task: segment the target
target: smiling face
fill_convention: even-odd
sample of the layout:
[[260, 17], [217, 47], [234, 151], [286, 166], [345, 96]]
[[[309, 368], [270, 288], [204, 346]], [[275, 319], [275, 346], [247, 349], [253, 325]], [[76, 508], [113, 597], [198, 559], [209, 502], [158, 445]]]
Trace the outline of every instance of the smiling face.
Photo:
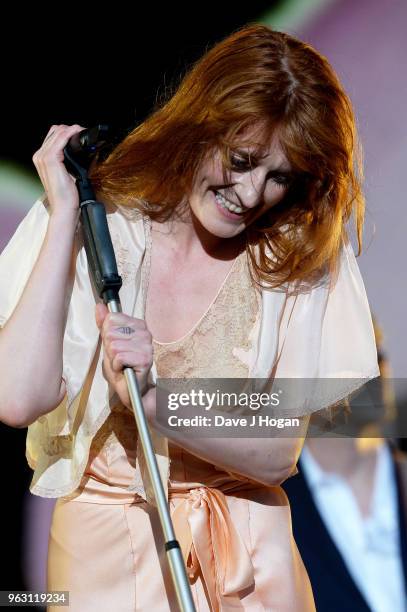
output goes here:
[[222, 158], [220, 150], [216, 150], [201, 166], [197, 174], [189, 199], [191, 211], [209, 232], [219, 237], [232, 237], [237, 235], [272, 207], [279, 203], [287, 192], [291, 179], [291, 167], [282, 150], [277, 136], [274, 136], [268, 148], [262, 150], [261, 157], [256, 157], [253, 147], [245, 146], [244, 141], [231, 152], [231, 169], [228, 175], [228, 183], [224, 182]]

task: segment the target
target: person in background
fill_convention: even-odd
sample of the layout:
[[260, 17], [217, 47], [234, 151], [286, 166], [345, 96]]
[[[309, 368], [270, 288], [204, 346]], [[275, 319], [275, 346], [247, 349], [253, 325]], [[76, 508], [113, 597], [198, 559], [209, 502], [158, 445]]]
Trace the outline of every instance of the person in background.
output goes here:
[[[328, 438], [309, 437], [304, 446], [299, 463], [299, 474], [282, 484], [291, 502], [294, 534], [310, 577], [318, 612], [342, 612], [347, 609], [356, 612], [406, 612], [407, 605], [407, 454], [400, 450], [395, 439], [383, 439], [376, 430], [376, 437]], [[384, 413], [381, 417], [383, 422], [396, 420], [396, 410], [391, 381], [391, 367], [382, 348], [384, 334], [373, 317], [380, 369]], [[373, 433], [376, 424], [372, 422], [367, 430]]]

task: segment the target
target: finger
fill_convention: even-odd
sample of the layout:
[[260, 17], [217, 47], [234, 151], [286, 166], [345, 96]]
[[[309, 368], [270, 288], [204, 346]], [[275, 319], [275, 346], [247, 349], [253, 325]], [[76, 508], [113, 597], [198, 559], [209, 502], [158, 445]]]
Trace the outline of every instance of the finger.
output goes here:
[[109, 355], [109, 353], [104, 346], [103, 350], [104, 352], [102, 364], [102, 371], [105, 378], [113, 385], [117, 382], [117, 378], [121, 371], [122, 370], [113, 370], [113, 361], [117, 354]]
[[50, 144], [49, 143], [49, 142], [58, 130], [59, 126], [57, 125], [52, 125], [48, 131], [42, 143], [40, 148], [36, 151], [35, 152], [32, 159], [33, 159], [35, 165], [38, 166], [37, 165], [40, 160], [43, 151], [46, 145]]
[[57, 125], [52, 125], [45, 138], [43, 142], [43, 145], [51, 139], [57, 135], [61, 133], [61, 131], [65, 129], [68, 126], [61, 124]]
[[116, 340], [109, 342], [105, 342], [103, 344], [105, 352], [110, 360], [113, 361], [118, 354], [125, 353], [132, 353], [136, 356], [133, 359], [132, 365], [138, 362], [134, 362], [135, 359], [139, 359], [141, 364], [152, 359], [153, 355], [153, 348], [151, 343], [145, 342], [138, 342], [133, 340], [131, 343], [127, 340]]
[[108, 312], [109, 312], [107, 306], [103, 303], [97, 303], [95, 307], [95, 317], [98, 328], [102, 325], [104, 319]]
[[102, 362], [102, 372], [104, 377], [111, 385], [115, 386], [117, 379], [118, 373], [113, 371], [111, 362], [108, 356], [105, 351], [105, 355], [104, 358]]
[[102, 305], [98, 305], [95, 311], [96, 319], [96, 323], [100, 322], [101, 325], [100, 329], [102, 337], [105, 339], [110, 330], [115, 326], [126, 325], [127, 322], [123, 315], [119, 313], [110, 313], [106, 307], [103, 308]]
[[51, 138], [47, 143], [48, 144], [54, 146], [61, 141], [66, 140], [68, 135], [76, 133], [82, 131], [84, 128], [75, 124], [76, 125], [68, 126], [62, 125], [58, 127], [55, 131], [50, 134]]
[[123, 326], [115, 327], [111, 330], [115, 335], [119, 334], [128, 336], [136, 333], [136, 327], [126, 326], [121, 325]]
[[58, 126], [52, 131], [49, 134], [44, 141], [42, 147], [44, 151], [48, 151], [55, 148], [60, 147], [60, 143], [67, 141], [70, 137], [72, 135], [83, 130], [83, 127], [76, 124], [70, 126], [62, 125]]
[[107, 334], [109, 330], [114, 330], [118, 333], [122, 334], [127, 332], [117, 332], [117, 328], [124, 327], [129, 327], [136, 330], [141, 330], [146, 329], [146, 325], [144, 320], [139, 319], [131, 317], [122, 313], [111, 313], [109, 312], [106, 316], [103, 322], [102, 329], [103, 336]]
[[140, 328], [133, 324], [129, 325], [111, 326], [104, 335], [103, 338], [104, 342], [108, 343], [114, 341], [120, 341], [124, 340], [126, 342], [131, 341], [139, 346], [146, 346], [152, 343], [152, 336], [148, 329], [144, 327]]
[[139, 373], [145, 373], [151, 366], [151, 361], [145, 354], [132, 351], [133, 352], [121, 352], [116, 355], [111, 362], [111, 367], [114, 372], [121, 372], [125, 366], [130, 367], [137, 371]]
[[111, 383], [112, 382], [111, 378], [110, 369], [110, 364], [107, 358], [102, 361], [102, 372], [103, 376], [107, 381]]
[[55, 132], [57, 127], [56, 125], [52, 125], [45, 138], [43, 142], [45, 143]]

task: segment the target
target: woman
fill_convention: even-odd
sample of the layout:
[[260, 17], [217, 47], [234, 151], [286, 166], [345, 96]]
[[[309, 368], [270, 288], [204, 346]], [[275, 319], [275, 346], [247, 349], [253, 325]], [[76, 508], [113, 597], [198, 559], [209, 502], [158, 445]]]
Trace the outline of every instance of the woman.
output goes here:
[[[28, 426], [27, 459], [35, 471], [30, 490], [35, 494], [58, 498], [51, 527], [48, 561], [48, 589], [70, 591], [71, 610], [177, 610], [157, 515], [122, 371], [123, 364], [134, 366], [140, 384], [144, 405], [177, 536], [180, 541], [197, 610], [315, 610], [310, 584], [292, 535], [289, 503], [280, 484], [295, 472], [311, 413], [340, 401], [378, 371], [372, 323], [365, 290], [344, 225], [355, 208], [360, 253], [364, 203], [359, 177], [355, 125], [351, 105], [328, 61], [303, 42], [259, 24], [246, 26], [212, 48], [188, 73], [173, 96], [127, 136], [104, 161], [94, 165], [90, 174], [100, 200], [104, 202], [123, 285], [120, 293], [123, 313], [108, 313], [91, 286], [78, 220], [78, 195], [62, 163], [62, 147], [81, 126], [53, 126], [33, 158], [47, 195], [36, 202], [3, 253], [0, 268], [0, 287], [9, 286], [1, 301], [0, 364], [7, 375], [2, 387], [1, 419], [15, 426]], [[303, 396], [288, 406], [289, 414], [301, 419], [295, 438], [197, 438], [163, 428], [156, 418], [156, 376], [172, 378], [336, 378], [335, 388], [309, 397]], [[16, 378], [16, 365], [26, 370], [24, 382]], [[44, 347], [39, 361], [35, 356], [39, 346]]]

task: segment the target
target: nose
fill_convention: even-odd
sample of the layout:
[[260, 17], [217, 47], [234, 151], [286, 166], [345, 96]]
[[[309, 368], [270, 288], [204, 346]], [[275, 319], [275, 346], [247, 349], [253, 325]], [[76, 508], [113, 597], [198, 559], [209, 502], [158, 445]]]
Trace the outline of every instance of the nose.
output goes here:
[[262, 168], [258, 167], [254, 169], [238, 176], [235, 183], [235, 190], [244, 206], [248, 208], [253, 208], [261, 202], [263, 198], [266, 181], [265, 180], [265, 172]]

